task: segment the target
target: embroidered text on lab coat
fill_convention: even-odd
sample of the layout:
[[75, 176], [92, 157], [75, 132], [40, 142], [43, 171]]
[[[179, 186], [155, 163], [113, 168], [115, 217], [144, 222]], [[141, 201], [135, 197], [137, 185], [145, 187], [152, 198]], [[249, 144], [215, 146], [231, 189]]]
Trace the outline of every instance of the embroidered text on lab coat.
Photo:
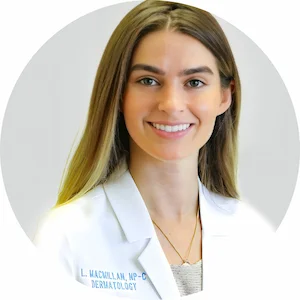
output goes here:
[[137, 284], [141, 281], [148, 280], [145, 272], [140, 274], [135, 272], [124, 273], [90, 269], [89, 270], [85, 270], [81, 268], [81, 277], [88, 277], [91, 281], [91, 287], [94, 288], [104, 289], [121, 290], [137, 290]]

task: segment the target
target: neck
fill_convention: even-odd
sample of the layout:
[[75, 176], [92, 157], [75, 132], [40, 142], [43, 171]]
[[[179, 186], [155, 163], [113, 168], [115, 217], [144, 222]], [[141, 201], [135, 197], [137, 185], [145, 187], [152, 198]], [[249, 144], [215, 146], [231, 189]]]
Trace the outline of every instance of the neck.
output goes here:
[[167, 219], [181, 221], [186, 218], [194, 217], [198, 206], [198, 172], [197, 157], [190, 158], [174, 161], [161, 161], [144, 154], [135, 155], [131, 153], [129, 165], [129, 170], [138, 188], [151, 216], [154, 216], [159, 219]]

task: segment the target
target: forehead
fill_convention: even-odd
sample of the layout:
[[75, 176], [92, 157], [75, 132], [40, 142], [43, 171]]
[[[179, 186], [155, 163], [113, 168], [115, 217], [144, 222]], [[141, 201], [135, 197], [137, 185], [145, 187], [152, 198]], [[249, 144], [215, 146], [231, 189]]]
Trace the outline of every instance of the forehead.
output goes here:
[[203, 65], [210, 67], [213, 71], [217, 71], [217, 67], [216, 60], [213, 54], [199, 41], [197, 39], [186, 34], [164, 30], [151, 33], [145, 36], [140, 42], [135, 50], [132, 60], [132, 65], [139, 63], [154, 65], [166, 70], [171, 69], [181, 69], [189, 67], [193, 67]]

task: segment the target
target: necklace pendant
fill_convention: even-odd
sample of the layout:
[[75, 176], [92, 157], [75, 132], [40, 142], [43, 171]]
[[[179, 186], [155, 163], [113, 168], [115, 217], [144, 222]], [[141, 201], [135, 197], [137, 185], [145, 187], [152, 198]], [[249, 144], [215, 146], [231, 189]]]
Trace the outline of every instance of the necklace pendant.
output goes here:
[[190, 265], [190, 263], [186, 260], [186, 262], [185, 260], [183, 264], [181, 265], [186, 266]]

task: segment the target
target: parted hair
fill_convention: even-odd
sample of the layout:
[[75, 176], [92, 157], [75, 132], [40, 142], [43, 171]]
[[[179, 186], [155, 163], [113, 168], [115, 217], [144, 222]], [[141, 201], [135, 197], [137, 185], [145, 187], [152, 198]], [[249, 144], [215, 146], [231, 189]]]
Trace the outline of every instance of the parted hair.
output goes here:
[[205, 145], [199, 150], [198, 169], [199, 177], [208, 190], [224, 196], [238, 199], [237, 182], [238, 131], [240, 113], [241, 97], [241, 89], [238, 71], [230, 45], [221, 27], [215, 18], [208, 12], [192, 6], [173, 2], [152, 0], [146, 0], [132, 9], [121, 21], [112, 34], [101, 58], [95, 78], [89, 106], [86, 124], [79, 142], [71, 159], [67, 162], [61, 182], [56, 207], [74, 200], [82, 196], [96, 186], [105, 182], [116, 169], [122, 159], [128, 159], [130, 153], [129, 144], [129, 136], [121, 109], [121, 103], [128, 79], [133, 54], [141, 39], [150, 33], [162, 30], [170, 30], [186, 34], [198, 40], [214, 55], [217, 63], [222, 88], [228, 88], [233, 81], [234, 86], [231, 105], [225, 112], [217, 117], [212, 135]]

